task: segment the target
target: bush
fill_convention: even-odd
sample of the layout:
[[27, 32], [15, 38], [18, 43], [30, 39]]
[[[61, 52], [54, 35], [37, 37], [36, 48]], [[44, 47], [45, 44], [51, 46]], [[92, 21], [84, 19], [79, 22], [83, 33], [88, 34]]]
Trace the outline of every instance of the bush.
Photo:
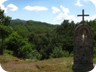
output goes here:
[[19, 51], [18, 54], [20, 58], [35, 59], [40, 59], [41, 57], [41, 55], [34, 49], [34, 45], [27, 43], [25, 45], [20, 48], [19, 47]]
[[9, 50], [4, 50], [4, 54], [8, 54], [13, 55], [13, 51]]
[[37, 59], [40, 59], [41, 57], [41, 56], [35, 48], [34, 45], [29, 43], [26, 39], [22, 38], [22, 36], [18, 35], [18, 33], [17, 32], [13, 32], [6, 40], [6, 41], [5, 45], [7, 50], [13, 51], [13, 55], [20, 58], [26, 58], [30, 59], [28, 58], [35, 59], [33, 58]]
[[50, 55], [51, 58], [54, 58], [65, 57], [69, 56], [69, 53], [65, 51], [63, 51], [61, 47], [55, 47], [53, 50], [53, 51]]
[[16, 54], [17, 55], [18, 50], [24, 43], [24, 39], [20, 36], [19, 36], [17, 32], [13, 32], [7, 39], [6, 37], [5, 43], [6, 49], [11, 50], [14, 52], [14, 56]]

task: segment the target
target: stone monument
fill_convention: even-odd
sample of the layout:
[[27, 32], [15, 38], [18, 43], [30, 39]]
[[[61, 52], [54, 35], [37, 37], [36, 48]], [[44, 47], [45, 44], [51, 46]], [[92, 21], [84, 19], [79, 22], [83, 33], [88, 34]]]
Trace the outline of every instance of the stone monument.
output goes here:
[[76, 26], [74, 33], [74, 50], [73, 48], [74, 54], [74, 58], [73, 71], [76, 72], [87, 72], [93, 69], [93, 39], [92, 30], [91, 30], [89, 25], [85, 23], [84, 18], [84, 16], [88, 16], [90, 15], [85, 15], [84, 12], [84, 8], [82, 11], [82, 15], [78, 15], [78, 16], [82, 16], [82, 22]]

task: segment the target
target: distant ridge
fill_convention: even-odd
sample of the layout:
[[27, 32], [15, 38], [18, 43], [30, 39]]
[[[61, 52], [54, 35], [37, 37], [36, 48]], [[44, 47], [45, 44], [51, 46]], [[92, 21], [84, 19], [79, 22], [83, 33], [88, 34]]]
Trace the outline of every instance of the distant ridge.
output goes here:
[[15, 31], [17, 31], [19, 34], [25, 36], [23, 35], [27, 35], [31, 33], [41, 34], [42, 32], [42, 34], [47, 33], [49, 33], [53, 31], [58, 25], [55, 25], [43, 22], [36, 21], [30, 20], [27, 21], [19, 19], [13, 19], [15, 20], [11, 20], [11, 25]]

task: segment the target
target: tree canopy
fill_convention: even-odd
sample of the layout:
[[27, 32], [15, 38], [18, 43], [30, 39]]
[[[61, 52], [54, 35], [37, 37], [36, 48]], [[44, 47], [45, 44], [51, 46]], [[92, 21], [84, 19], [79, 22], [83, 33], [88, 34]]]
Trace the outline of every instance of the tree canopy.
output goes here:
[[[7, 16], [4, 15], [4, 11], [0, 9], [0, 54], [2, 54], [7, 51], [6, 50], [10, 51], [8, 53], [19, 58], [22, 58], [27, 59], [25, 58], [32, 59], [46, 59], [54, 57], [52, 58], [54, 58], [66, 56], [72, 56], [73, 48], [73, 33], [75, 28], [78, 24], [74, 23], [74, 21], [69, 22], [68, 20], [64, 20], [60, 25], [54, 25], [42, 22], [34, 21], [30, 20], [26, 21], [18, 19], [14, 20], [11, 20], [11, 17]], [[96, 19], [91, 21], [86, 21], [89, 26], [90, 26], [93, 31], [94, 37], [94, 56], [96, 53]]]

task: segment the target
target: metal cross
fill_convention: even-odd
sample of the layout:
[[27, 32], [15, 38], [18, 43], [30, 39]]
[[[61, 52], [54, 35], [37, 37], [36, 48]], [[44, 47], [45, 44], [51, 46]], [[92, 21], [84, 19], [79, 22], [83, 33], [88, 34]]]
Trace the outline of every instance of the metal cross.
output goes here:
[[78, 16], [82, 16], [82, 22], [84, 22], [84, 16], [90, 16], [88, 14], [84, 14], [84, 8], [82, 11], [82, 15], [76, 15]]

